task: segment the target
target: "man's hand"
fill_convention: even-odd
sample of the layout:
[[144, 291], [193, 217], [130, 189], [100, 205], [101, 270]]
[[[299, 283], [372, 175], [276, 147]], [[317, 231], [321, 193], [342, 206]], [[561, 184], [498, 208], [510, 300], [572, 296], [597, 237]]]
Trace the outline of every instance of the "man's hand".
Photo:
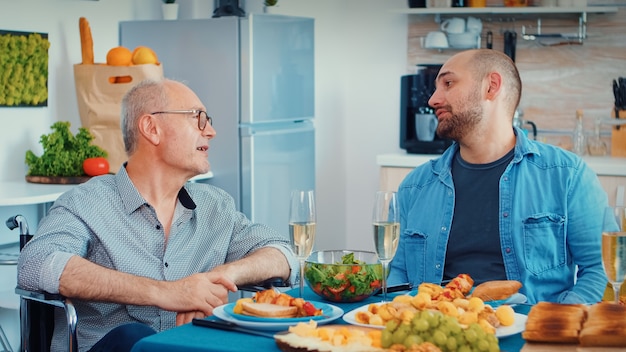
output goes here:
[[206, 317], [203, 312], [197, 311], [193, 311], [191, 312], [181, 312], [177, 314], [176, 319], [176, 326], [178, 326], [186, 324], [192, 321], [194, 319], [192, 318], [197, 318], [201, 319]]
[[177, 317], [177, 324], [181, 321], [189, 322], [194, 317], [202, 317], [212, 315], [213, 309], [228, 302], [228, 291], [236, 292], [238, 287], [227, 277], [219, 273], [207, 272], [209, 273], [200, 273], [172, 282], [165, 282], [160, 287], [158, 306], [166, 310], [178, 312], [184, 312]]

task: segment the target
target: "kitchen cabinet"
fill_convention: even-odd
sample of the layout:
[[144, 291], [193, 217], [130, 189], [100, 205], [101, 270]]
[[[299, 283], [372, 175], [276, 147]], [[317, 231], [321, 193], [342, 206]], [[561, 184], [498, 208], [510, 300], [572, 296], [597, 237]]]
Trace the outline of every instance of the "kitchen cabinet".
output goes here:
[[[377, 156], [377, 162], [380, 167], [379, 177], [379, 186], [380, 190], [397, 190], [398, 186], [408, 173], [416, 167], [425, 163], [434, 158], [439, 157], [439, 155], [405, 154], [385, 154]], [[602, 157], [583, 157], [587, 163], [596, 173], [609, 199], [609, 204], [615, 204], [617, 197], [618, 186], [626, 187], [626, 158]]]

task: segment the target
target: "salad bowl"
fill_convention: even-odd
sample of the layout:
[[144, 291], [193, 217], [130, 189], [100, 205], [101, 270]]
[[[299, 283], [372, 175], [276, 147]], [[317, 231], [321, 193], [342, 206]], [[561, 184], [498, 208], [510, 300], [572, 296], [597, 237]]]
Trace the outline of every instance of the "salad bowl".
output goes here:
[[305, 262], [305, 279], [311, 290], [324, 299], [333, 302], [345, 303], [362, 301], [373, 295], [381, 288], [382, 280], [382, 267], [375, 252], [353, 250], [326, 250], [313, 252]]

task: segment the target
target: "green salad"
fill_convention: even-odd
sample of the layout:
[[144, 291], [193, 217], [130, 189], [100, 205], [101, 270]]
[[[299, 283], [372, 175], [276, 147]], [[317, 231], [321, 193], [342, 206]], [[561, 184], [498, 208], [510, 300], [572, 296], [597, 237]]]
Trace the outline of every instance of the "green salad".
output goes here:
[[354, 302], [362, 300], [370, 296], [381, 288], [382, 272], [382, 266], [379, 264], [367, 264], [354, 258], [354, 253], [349, 253], [342, 256], [342, 261], [334, 264], [307, 263], [307, 270], [305, 270], [305, 276], [312, 290], [321, 296], [335, 302]]

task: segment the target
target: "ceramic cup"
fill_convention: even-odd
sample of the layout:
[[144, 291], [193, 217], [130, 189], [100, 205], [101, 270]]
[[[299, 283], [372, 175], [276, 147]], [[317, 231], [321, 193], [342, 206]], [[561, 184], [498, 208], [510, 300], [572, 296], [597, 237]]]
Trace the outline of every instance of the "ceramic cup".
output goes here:
[[426, 142], [433, 141], [435, 136], [436, 129], [438, 124], [437, 116], [433, 114], [415, 114], [415, 120], [416, 132], [418, 140]]
[[471, 32], [460, 33], [448, 34], [448, 43], [450, 47], [454, 48], [465, 49], [472, 48], [476, 48], [480, 47], [479, 43], [478, 41], [480, 37], [479, 33]]
[[469, 16], [466, 21], [467, 21], [466, 26], [468, 32], [477, 33], [481, 33], [482, 31], [482, 21], [478, 18]]
[[437, 32], [429, 32], [425, 40], [424, 46], [427, 48], [436, 48], [434, 49], [448, 48], [448, 40], [444, 32], [435, 31]]
[[442, 31], [449, 33], [461, 33], [465, 32], [466, 28], [466, 24], [464, 19], [462, 18], [454, 17], [456, 18], [451, 18], [447, 19], [442, 22], [440, 27]]

